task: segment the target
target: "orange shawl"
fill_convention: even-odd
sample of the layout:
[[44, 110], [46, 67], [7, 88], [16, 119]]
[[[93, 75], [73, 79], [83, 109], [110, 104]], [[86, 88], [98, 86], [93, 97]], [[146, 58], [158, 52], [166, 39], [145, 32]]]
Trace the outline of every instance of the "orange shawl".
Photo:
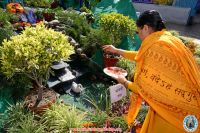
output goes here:
[[[143, 98], [151, 107], [157, 114], [169, 123], [179, 129], [185, 131], [183, 127], [183, 119], [188, 115], [195, 115], [200, 123], [200, 73], [196, 62], [192, 54], [184, 45], [180, 40], [172, 36], [169, 32], [163, 30], [153, 33], [145, 38], [140, 49], [135, 57], [137, 64], [135, 77], [134, 82], [129, 83], [128, 87], [134, 92], [131, 99], [131, 105], [129, 109], [128, 118], [128, 123], [129, 125], [133, 122], [136, 117], [140, 107]], [[132, 58], [130, 52], [125, 53], [125, 57]], [[197, 132], [200, 132], [200, 128], [199, 127]]]

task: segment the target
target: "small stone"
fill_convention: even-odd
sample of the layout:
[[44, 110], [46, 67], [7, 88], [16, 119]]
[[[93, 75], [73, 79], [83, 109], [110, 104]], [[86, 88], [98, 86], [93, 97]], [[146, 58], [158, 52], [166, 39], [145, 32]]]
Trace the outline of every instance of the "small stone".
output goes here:
[[62, 99], [59, 101], [62, 103], [64, 103], [64, 100]]
[[75, 42], [74, 47], [79, 47], [79, 43], [76, 43]]
[[74, 46], [76, 43], [76, 41], [74, 39], [70, 41], [70, 44]]
[[81, 54], [83, 50], [81, 48], [77, 48], [76, 51], [77, 54]]
[[60, 22], [57, 20], [53, 20], [48, 23], [51, 25], [58, 25]]

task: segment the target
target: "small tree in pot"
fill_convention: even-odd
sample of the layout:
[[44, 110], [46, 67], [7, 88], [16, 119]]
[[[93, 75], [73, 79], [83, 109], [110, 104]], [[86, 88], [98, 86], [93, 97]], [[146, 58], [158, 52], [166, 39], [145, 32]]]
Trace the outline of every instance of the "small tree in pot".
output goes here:
[[111, 13], [107, 13], [100, 15], [99, 24], [100, 28], [102, 28], [106, 33], [112, 41], [112, 44], [116, 46], [120, 43], [123, 38], [128, 35], [132, 38], [130, 39], [134, 39], [134, 34], [136, 30], [136, 26], [135, 21], [128, 17], [129, 16], [123, 16], [125, 15], [118, 13], [114, 13], [115, 12]]
[[74, 48], [69, 44], [68, 40], [65, 35], [59, 32], [57, 32], [51, 29], [49, 29], [45, 28], [42, 24], [42, 26], [31, 27], [27, 27], [20, 35], [14, 36], [8, 41], [7, 40], [2, 43], [4, 44], [0, 47], [1, 55], [1, 62], [2, 66], [1, 69], [3, 73], [9, 77], [11, 77], [15, 74], [24, 74], [30, 79], [33, 81], [35, 88], [38, 88], [38, 95], [35, 102], [32, 101], [32, 105], [33, 104], [35, 108], [40, 102], [42, 98], [42, 94], [43, 90], [45, 87], [50, 71], [49, 67], [50, 67], [53, 61], [58, 61], [62, 59], [68, 59], [69, 56], [73, 53], [74, 53]]
[[[122, 14], [111, 12], [113, 13], [107, 13], [100, 15], [99, 21], [99, 25], [102, 30], [105, 31], [108, 36], [112, 42], [112, 45], [117, 46], [122, 40], [125, 36], [129, 36], [132, 39], [134, 39], [134, 35], [136, 30], [136, 26], [135, 21], [130, 18], [127, 16], [125, 16]], [[116, 62], [119, 60], [114, 60], [116, 64]]]

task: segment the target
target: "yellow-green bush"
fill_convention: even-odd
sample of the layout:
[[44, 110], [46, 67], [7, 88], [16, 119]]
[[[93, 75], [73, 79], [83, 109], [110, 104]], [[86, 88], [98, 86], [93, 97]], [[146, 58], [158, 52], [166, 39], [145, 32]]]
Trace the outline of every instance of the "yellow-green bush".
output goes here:
[[120, 43], [123, 37], [129, 35], [133, 40], [134, 38], [134, 34], [136, 30], [136, 26], [135, 21], [128, 17], [129, 16], [125, 16], [122, 14], [116, 13], [112, 12], [114, 13], [107, 13], [100, 15], [100, 16], [99, 22], [100, 28], [102, 28], [105, 33], [111, 38], [112, 42], [112, 44], [117, 45]]
[[29, 27], [28, 27], [22, 32], [23, 33], [16, 36], [12, 36], [10, 40], [4, 40], [1, 47], [0, 46], [1, 58], [1, 65], [2, 65], [1, 69], [3, 73], [9, 77], [13, 76], [16, 73], [22, 73], [26, 75], [30, 78], [41, 84], [44, 83], [48, 77], [49, 72], [49, 68], [53, 61], [58, 61], [62, 59], [68, 59], [69, 56], [74, 52], [74, 48], [70, 45], [66, 36], [60, 32], [57, 32], [51, 29], [48, 29], [43, 26]]

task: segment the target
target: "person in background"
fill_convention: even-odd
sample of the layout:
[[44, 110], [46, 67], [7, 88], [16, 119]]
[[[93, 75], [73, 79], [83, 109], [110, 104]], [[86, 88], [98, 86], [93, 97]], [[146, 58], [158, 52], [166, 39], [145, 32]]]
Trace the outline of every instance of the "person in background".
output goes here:
[[[171, 35], [166, 29], [165, 25], [158, 12], [154, 10], [149, 10], [142, 13], [139, 17], [136, 23], [138, 30], [139, 37], [141, 38], [142, 42], [140, 49], [137, 51], [128, 51], [116, 48], [111, 45], [106, 45], [102, 47], [105, 52], [109, 52], [121, 55], [125, 58], [136, 61], [136, 69], [134, 77], [134, 81], [128, 81], [124, 76], [119, 76], [116, 80], [123, 85], [128, 88], [133, 92], [131, 98], [131, 103], [127, 117], [127, 121], [129, 126], [133, 124], [136, 117], [138, 113], [143, 99], [148, 103], [150, 107], [142, 127], [139, 133], [183, 133], [187, 131], [184, 128], [184, 119], [189, 115], [193, 115], [199, 121], [195, 122], [200, 125], [200, 109], [200, 72], [197, 64], [192, 54], [179, 39]], [[200, 131], [200, 126], [197, 126], [194, 132], [199, 133]]]

